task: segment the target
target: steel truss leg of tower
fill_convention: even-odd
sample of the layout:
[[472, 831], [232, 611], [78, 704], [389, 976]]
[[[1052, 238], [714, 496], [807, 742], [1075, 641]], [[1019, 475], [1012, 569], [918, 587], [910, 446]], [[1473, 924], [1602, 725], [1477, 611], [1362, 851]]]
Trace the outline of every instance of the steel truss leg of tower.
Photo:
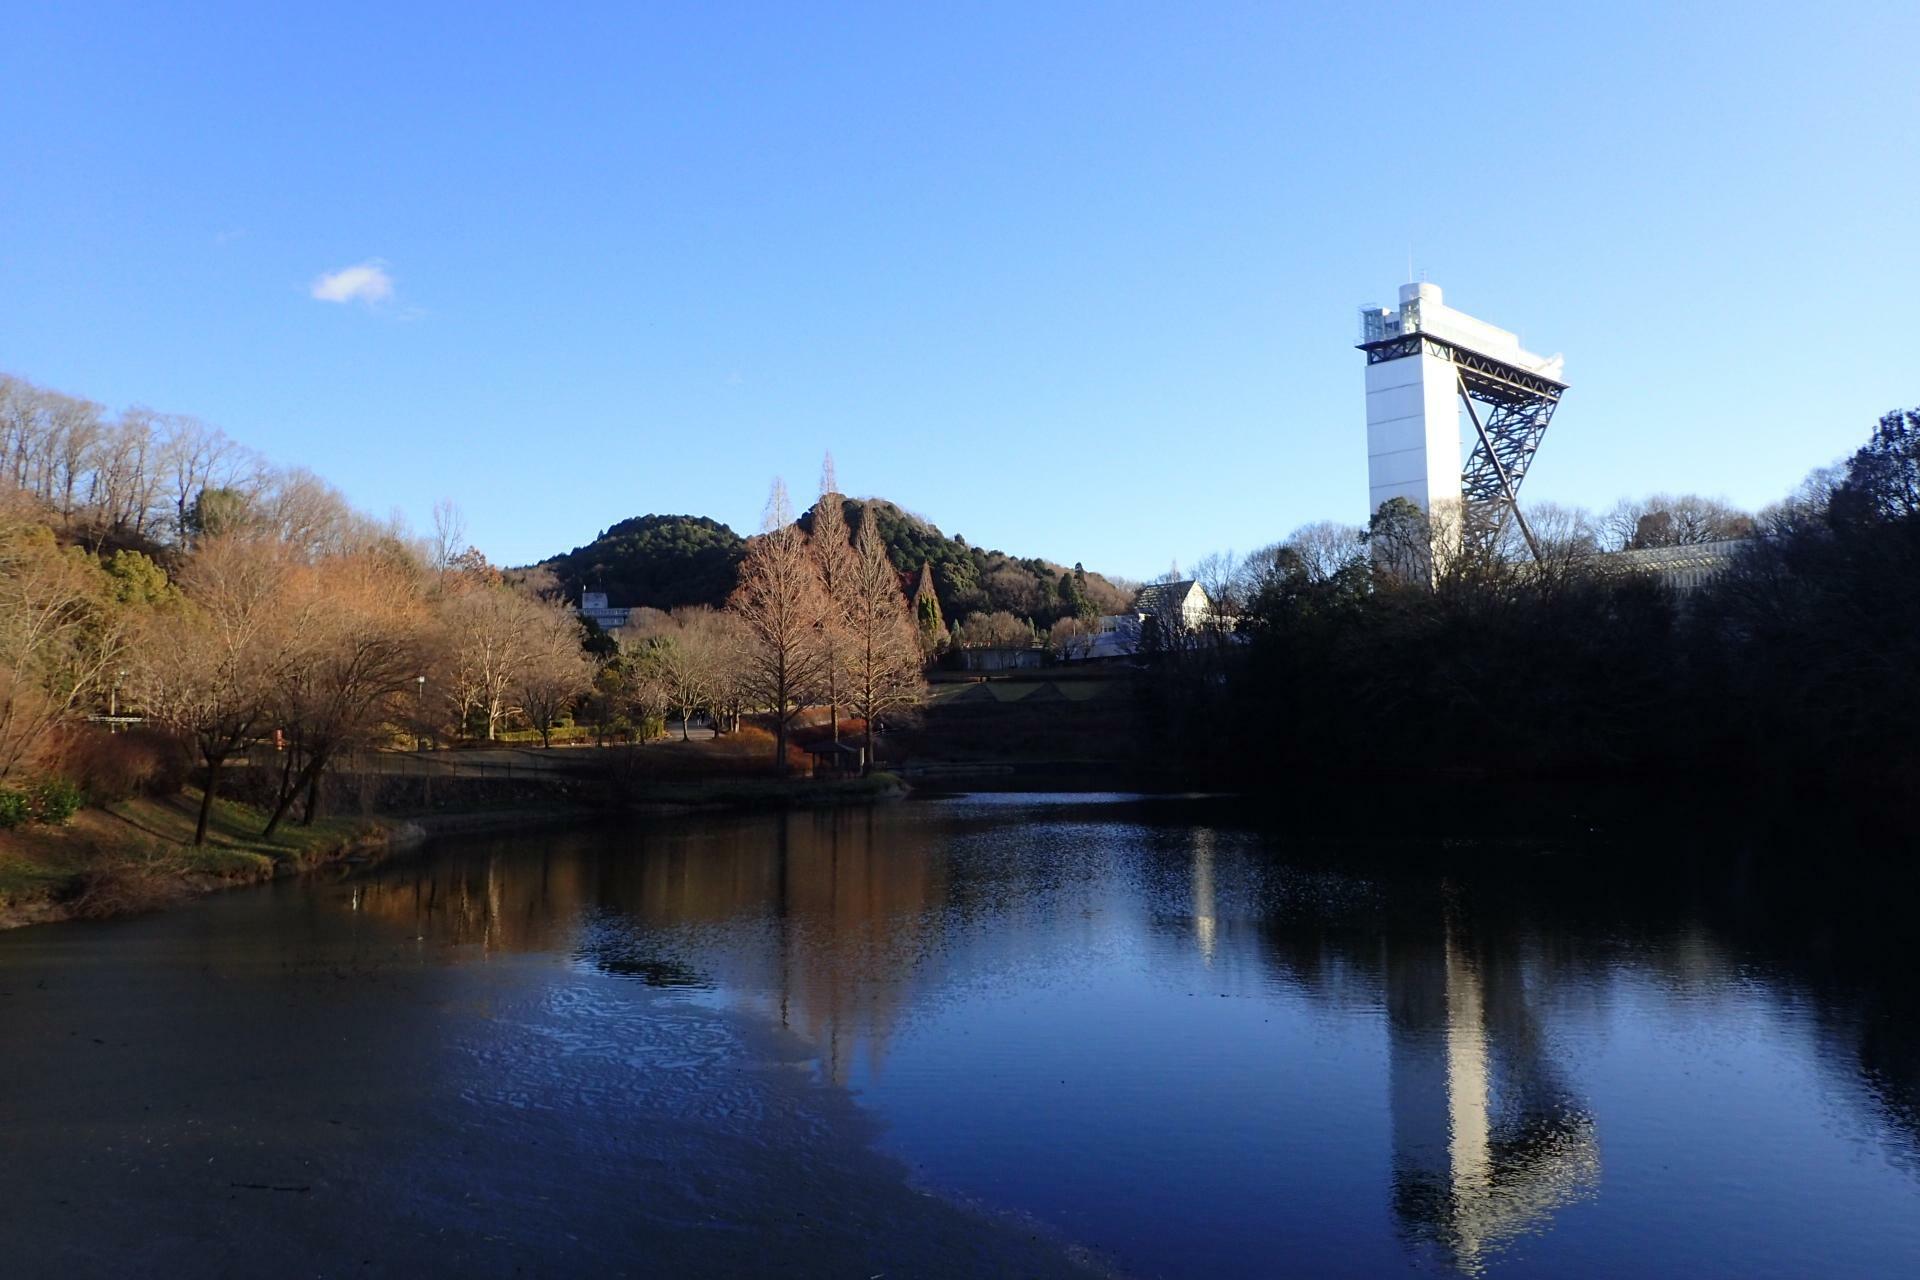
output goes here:
[[[1518, 505], [1518, 491], [1556, 407], [1559, 398], [1500, 380], [1470, 376], [1469, 369], [1457, 369], [1460, 397], [1478, 436], [1462, 473], [1463, 549], [1491, 554], [1510, 512], [1537, 563], [1543, 558], [1539, 543]], [[1475, 401], [1486, 404], [1488, 415], [1482, 420]]]

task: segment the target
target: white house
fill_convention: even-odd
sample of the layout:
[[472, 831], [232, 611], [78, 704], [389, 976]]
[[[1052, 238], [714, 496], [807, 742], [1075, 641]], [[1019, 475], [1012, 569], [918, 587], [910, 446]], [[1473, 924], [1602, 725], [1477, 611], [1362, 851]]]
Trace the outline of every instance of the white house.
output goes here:
[[1142, 626], [1150, 619], [1158, 619], [1165, 623], [1171, 623], [1183, 631], [1196, 630], [1209, 620], [1212, 610], [1212, 605], [1204, 590], [1195, 580], [1149, 584], [1141, 589], [1134, 601], [1133, 611]]
[[1193, 631], [1202, 626], [1212, 615], [1212, 605], [1203, 588], [1194, 580], [1151, 584], [1140, 590], [1129, 613], [1102, 616], [1096, 621], [1094, 635], [1061, 655], [1068, 660], [1108, 659], [1138, 654], [1142, 647], [1142, 638], [1149, 620], [1164, 617], [1178, 619], [1177, 628], [1181, 631]]
[[604, 631], [611, 632], [627, 624], [631, 612], [630, 608], [609, 606], [606, 592], [583, 592], [576, 612], [580, 617], [591, 620]]

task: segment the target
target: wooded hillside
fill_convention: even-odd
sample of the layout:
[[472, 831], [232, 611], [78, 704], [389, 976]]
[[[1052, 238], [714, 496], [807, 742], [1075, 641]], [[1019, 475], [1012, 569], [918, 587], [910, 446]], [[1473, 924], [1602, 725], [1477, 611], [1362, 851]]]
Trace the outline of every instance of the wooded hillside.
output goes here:
[[[1128, 604], [1132, 591], [1099, 575], [1037, 558], [1022, 558], [973, 546], [892, 503], [877, 498], [870, 503], [891, 560], [909, 578], [917, 578], [923, 564], [930, 564], [943, 612], [949, 618], [1004, 611], [1044, 627], [1065, 616], [1120, 612]], [[706, 517], [647, 515], [618, 522], [588, 544], [543, 562], [573, 600], [583, 590], [605, 591], [615, 606], [669, 609], [689, 604], [722, 605], [735, 585], [747, 542], [725, 525]], [[856, 533], [863, 504], [842, 497], [847, 526]], [[797, 522], [811, 535], [815, 513], [811, 508]]]

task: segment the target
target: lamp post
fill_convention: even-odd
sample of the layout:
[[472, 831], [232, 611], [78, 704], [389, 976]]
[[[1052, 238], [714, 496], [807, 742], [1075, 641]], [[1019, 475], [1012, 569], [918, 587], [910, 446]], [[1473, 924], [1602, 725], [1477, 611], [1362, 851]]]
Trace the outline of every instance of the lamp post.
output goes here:
[[424, 750], [424, 737], [422, 731], [424, 727], [424, 688], [427, 677], [423, 674], [416, 677], [416, 751]]
[[116, 670], [115, 675], [110, 691], [109, 732], [118, 731], [115, 722], [117, 718], [117, 693], [119, 684], [127, 674], [124, 669]]

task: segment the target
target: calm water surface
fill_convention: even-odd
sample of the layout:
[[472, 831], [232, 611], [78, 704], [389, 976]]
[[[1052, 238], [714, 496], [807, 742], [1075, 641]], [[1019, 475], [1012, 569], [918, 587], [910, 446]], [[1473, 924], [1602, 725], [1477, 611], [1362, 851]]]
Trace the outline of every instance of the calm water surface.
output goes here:
[[1550, 859], [1452, 848], [1381, 857], [1249, 828], [1205, 801], [1033, 795], [960, 797], [857, 812], [648, 821], [641, 830], [545, 834], [457, 846], [375, 874], [234, 893], [151, 919], [0, 935], [0, 1207], [12, 1274], [384, 1274], [1374, 1276], [1895, 1276], [1920, 1274], [1919, 1052], [1907, 952], [1874, 937], [1884, 906], [1769, 882], [1732, 855], [1657, 874], [1603, 844]]

